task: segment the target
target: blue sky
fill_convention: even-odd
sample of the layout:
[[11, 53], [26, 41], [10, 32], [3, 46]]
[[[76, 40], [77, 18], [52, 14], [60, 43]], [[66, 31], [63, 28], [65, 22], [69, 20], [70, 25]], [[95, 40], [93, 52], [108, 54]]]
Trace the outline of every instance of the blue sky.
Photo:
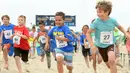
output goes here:
[[[68, 15], [75, 15], [77, 16], [76, 27], [73, 27], [74, 30], [79, 31], [80, 31], [82, 27], [84, 24], [88, 24], [89, 25], [92, 19], [96, 18], [96, 13], [95, 8], [96, 0], [0, 0], [0, 17], [5, 14], [7, 14], [11, 17], [11, 21], [10, 22], [15, 24], [16, 26], [17, 24], [17, 17], [20, 15], [26, 15], [27, 19], [27, 26], [30, 26], [30, 22], [31, 23], [35, 24], [35, 15], [53, 15], [58, 11], [62, 11], [66, 13]], [[112, 17], [117, 19], [117, 20], [125, 29], [129, 27], [127, 26], [130, 26], [129, 18], [130, 16], [130, 4], [130, 0], [112, 0], [113, 4], [113, 10], [111, 16]]]

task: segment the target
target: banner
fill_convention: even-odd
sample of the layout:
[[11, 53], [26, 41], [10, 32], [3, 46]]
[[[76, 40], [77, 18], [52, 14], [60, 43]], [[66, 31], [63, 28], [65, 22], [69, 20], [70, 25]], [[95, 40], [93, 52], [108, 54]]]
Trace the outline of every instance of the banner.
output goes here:
[[[55, 16], [53, 15], [36, 15], [36, 25], [38, 26], [39, 25], [39, 21], [43, 20], [44, 21], [46, 26], [51, 26], [49, 25], [54, 26], [55, 18]], [[70, 26], [76, 26], [76, 16], [72, 16], [68, 15], [66, 16], [65, 17], [65, 25]]]

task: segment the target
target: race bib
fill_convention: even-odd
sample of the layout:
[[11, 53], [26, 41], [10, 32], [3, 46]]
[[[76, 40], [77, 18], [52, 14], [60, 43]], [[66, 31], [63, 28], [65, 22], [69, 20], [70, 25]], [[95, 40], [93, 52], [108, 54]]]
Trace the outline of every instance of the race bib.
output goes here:
[[42, 44], [45, 44], [46, 42], [46, 37], [44, 36], [40, 36], [40, 40]]
[[101, 32], [100, 37], [100, 43], [107, 44], [113, 44], [113, 32], [111, 31], [109, 32]]
[[89, 46], [85, 46], [85, 48], [90, 48], [90, 46], [88, 42], [85, 43]]
[[22, 38], [18, 36], [14, 36], [13, 39], [13, 43], [19, 45], [20, 44], [20, 40]]
[[4, 35], [6, 39], [10, 39], [10, 38], [12, 35], [12, 30], [5, 30], [4, 33]]
[[[58, 48], [62, 48], [67, 46], [68, 45], [66, 41], [56, 40], [57, 49]], [[58, 36], [61, 37], [65, 37], [63, 36]]]

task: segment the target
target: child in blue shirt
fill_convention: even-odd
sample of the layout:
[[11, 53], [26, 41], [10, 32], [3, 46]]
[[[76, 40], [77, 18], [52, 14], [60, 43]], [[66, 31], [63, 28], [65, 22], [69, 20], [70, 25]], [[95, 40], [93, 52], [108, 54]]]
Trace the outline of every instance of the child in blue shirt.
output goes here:
[[[67, 66], [68, 71], [69, 69], [69, 73], [72, 73], [72, 68], [73, 70], [72, 63], [73, 48], [73, 47], [72, 43], [74, 38], [72, 35], [72, 34], [69, 28], [67, 27], [69, 26], [64, 25], [65, 15], [63, 12], [57, 12], [55, 16], [55, 22], [56, 26], [55, 26], [49, 31], [48, 36], [48, 41], [46, 42], [48, 43], [49, 39], [54, 39], [56, 43], [56, 47], [55, 51], [56, 53], [56, 57], [57, 63], [58, 73], [63, 73], [63, 64], [65, 63]], [[46, 45], [45, 47], [47, 48], [49, 44], [47, 44]]]
[[10, 23], [9, 22], [10, 19], [8, 15], [3, 15], [1, 19], [2, 19], [3, 25], [0, 26], [0, 31], [2, 38], [2, 43], [3, 55], [5, 63], [4, 61], [5, 64], [4, 65], [5, 70], [6, 69], [8, 69], [8, 52], [10, 52], [11, 51], [13, 54], [13, 50], [12, 52], [11, 49], [14, 49], [10, 47], [13, 47], [13, 42], [10, 38], [14, 32], [13, 27], [14, 29], [14, 25]]

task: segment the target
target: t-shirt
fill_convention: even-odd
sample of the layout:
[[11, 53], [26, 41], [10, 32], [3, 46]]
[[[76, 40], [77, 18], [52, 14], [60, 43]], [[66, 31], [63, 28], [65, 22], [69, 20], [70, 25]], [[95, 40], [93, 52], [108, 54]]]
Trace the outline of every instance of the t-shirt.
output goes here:
[[40, 45], [47, 43], [46, 42], [46, 41], [48, 30], [44, 30], [46, 31], [40, 31], [38, 32], [38, 36], [40, 41]]
[[10, 38], [14, 32], [14, 25], [12, 24], [10, 24], [7, 26], [3, 24], [3, 25], [0, 26], [0, 34], [3, 30], [3, 32], [2, 36], [3, 34], [2, 39], [2, 45], [5, 44], [9, 43], [12, 44], [13, 44], [13, 42]]
[[95, 20], [90, 26], [91, 29], [95, 30], [95, 45], [102, 48], [105, 48], [115, 43], [116, 41], [115, 37], [114, 36], [114, 31], [115, 27], [118, 27], [118, 24], [116, 20], [112, 18], [109, 18], [109, 19], [105, 21], [100, 19], [101, 18], [99, 18], [95, 19]]
[[[48, 36], [51, 38], [49, 39], [54, 39], [56, 43], [56, 46], [58, 47], [55, 47], [65, 52], [72, 52], [73, 51], [73, 47], [72, 42], [74, 41], [74, 37], [73, 37], [71, 32], [68, 26], [64, 25], [65, 26], [59, 26], [61, 27], [55, 26], [49, 31]], [[69, 41], [68, 42], [64, 41], [60, 41], [62, 40], [58, 41], [55, 39], [56, 36], [63, 37], [67, 38]], [[61, 47], [58, 46], [63, 46]]]
[[83, 45], [84, 45], [84, 39], [86, 39], [86, 35], [85, 34], [81, 34], [80, 37], [80, 44]]
[[84, 39], [85, 41], [86, 39], [85, 43], [86, 42], [87, 45], [88, 43], [89, 47], [87, 48], [91, 48], [90, 47], [89, 43], [87, 39], [86, 38], [88, 37], [84, 34], [81, 34], [80, 37], [80, 44], [83, 45], [84, 45]]
[[[15, 37], [17, 38], [14, 38], [15, 36], [12, 38], [15, 40], [13, 41], [19, 42], [21, 43], [14, 43], [14, 47], [17, 48], [19, 48], [25, 50], [29, 50], [30, 48], [28, 41], [28, 40], [22, 38], [17, 36]], [[19, 26], [15, 26], [14, 29], [14, 33], [19, 34], [26, 35], [29, 39], [29, 33], [28, 29], [24, 26], [20, 27]], [[17, 39], [21, 38], [20, 39], [20, 40]]]

